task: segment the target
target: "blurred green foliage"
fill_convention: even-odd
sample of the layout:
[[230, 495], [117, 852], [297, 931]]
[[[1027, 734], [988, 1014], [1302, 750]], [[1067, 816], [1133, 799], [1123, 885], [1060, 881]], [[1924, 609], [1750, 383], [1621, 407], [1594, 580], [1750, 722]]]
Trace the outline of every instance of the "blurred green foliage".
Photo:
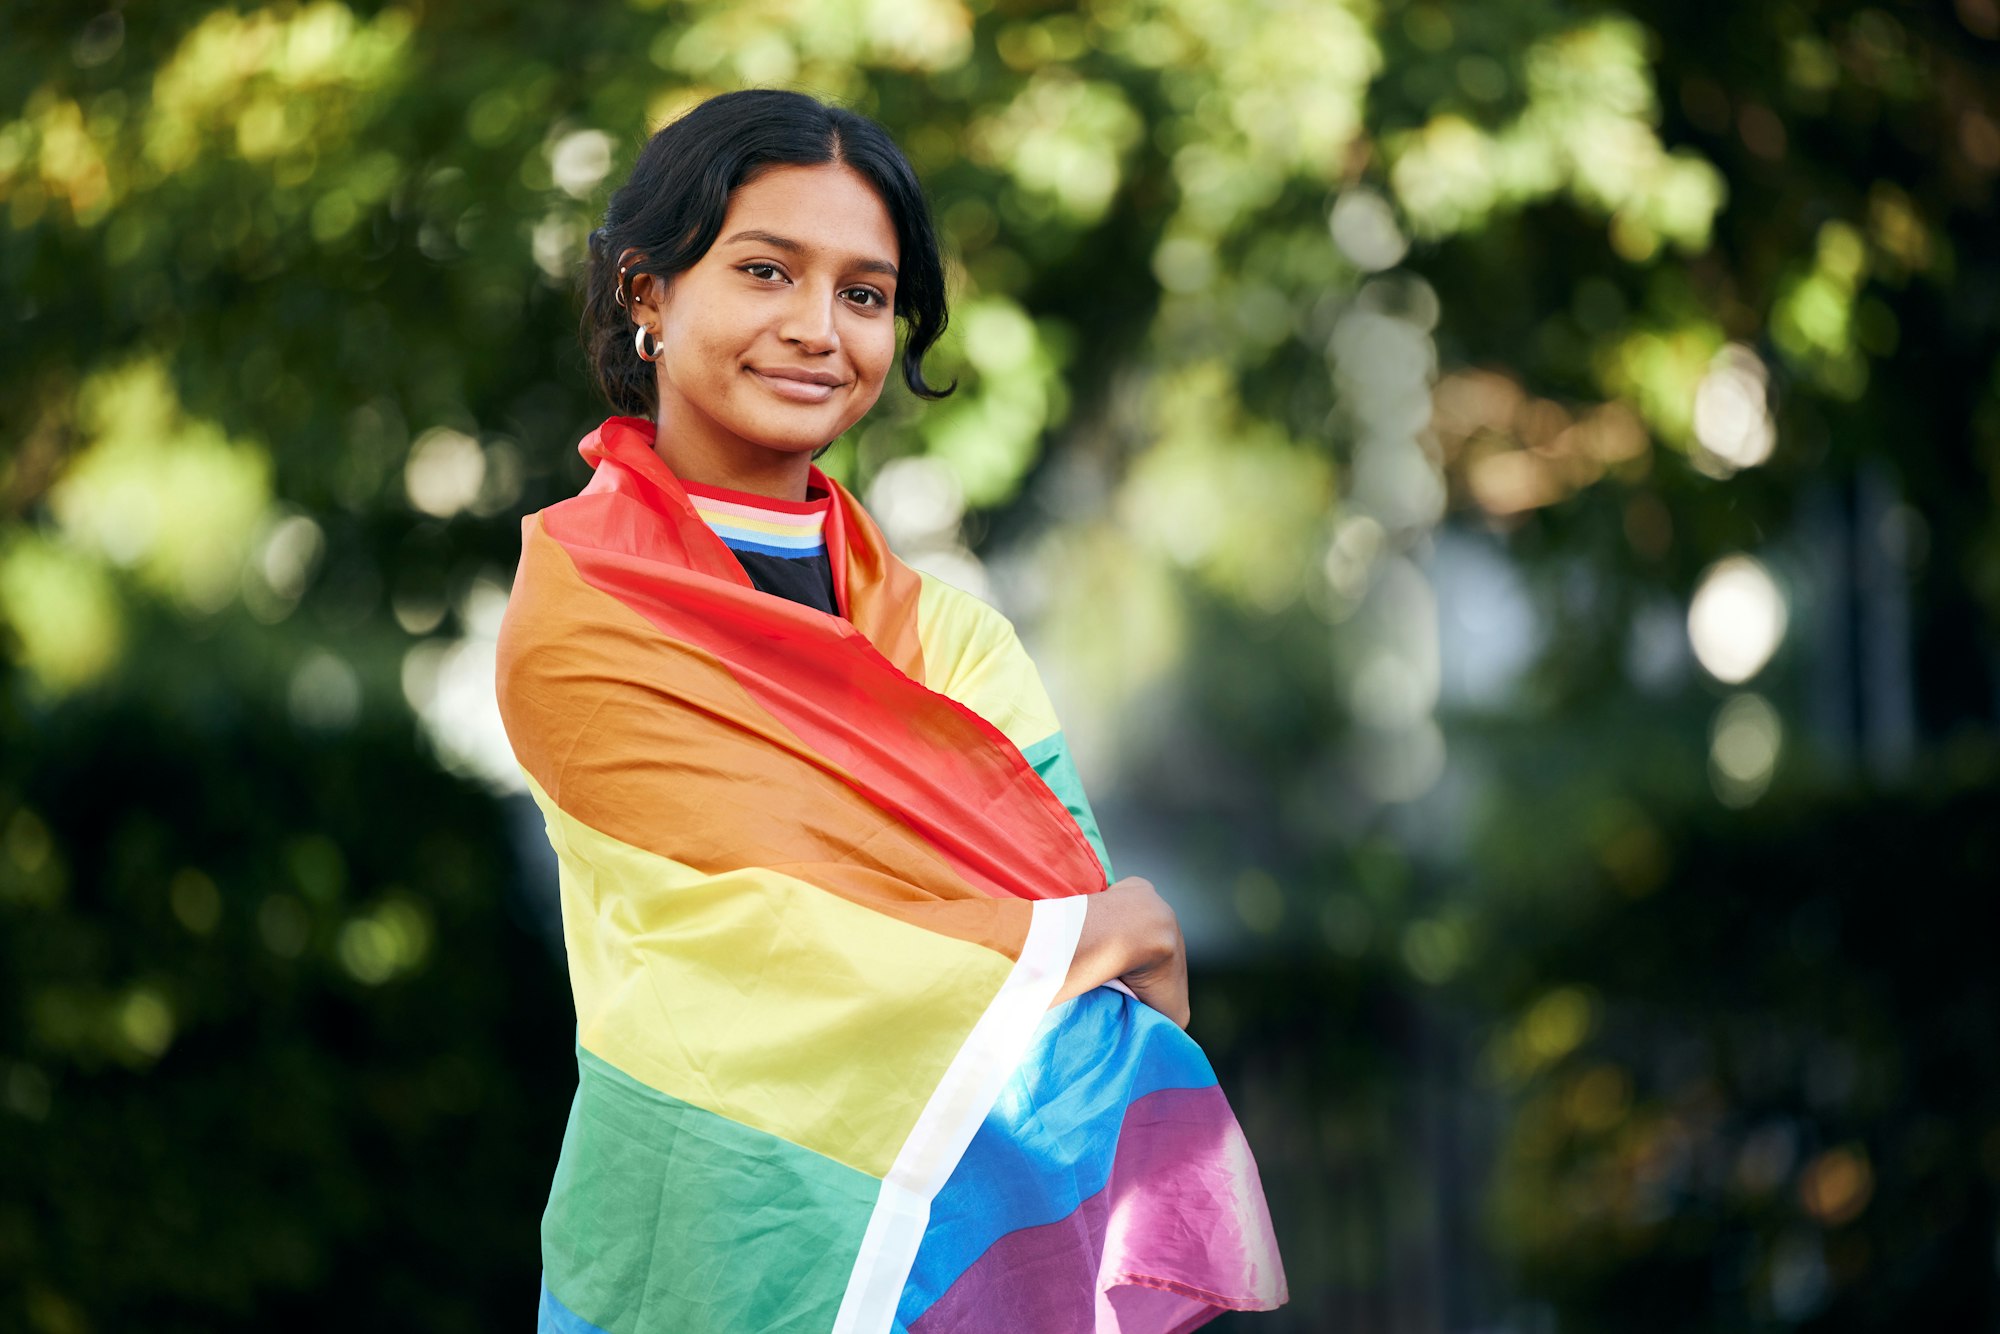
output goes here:
[[[390, 1308], [408, 1328], [473, 1330], [504, 1322], [531, 1297], [538, 1260], [533, 1224], [546, 1193], [548, 1161], [531, 1147], [558, 1139], [570, 1089], [561, 1078], [574, 1027], [560, 973], [504, 896], [516, 873], [507, 831], [490, 799], [414, 758], [402, 720], [369, 715], [336, 740], [301, 740], [282, 711], [223, 681], [203, 681], [168, 712], [142, 692], [75, 703], [32, 722], [33, 748], [10, 743], [0, 766], [8, 813], [0, 834], [0, 1022], [7, 1039], [0, 1061], [0, 1272], [7, 1273], [4, 1328], [198, 1330], [375, 1323]], [[30, 721], [8, 708], [9, 737], [20, 737]]]
[[1608, 883], [1559, 931], [1507, 922], [1505, 935], [1530, 947], [1544, 977], [1515, 980], [1522, 1020], [1496, 1032], [1481, 1057], [1497, 1081], [1523, 1091], [1502, 1150], [1492, 1210], [1536, 1277], [1585, 1328], [1661, 1330], [1711, 1326], [1732, 1307], [1772, 1323], [1855, 1330], [1907, 1325], [1957, 1327], [1989, 1308], [1993, 1203], [2000, 1178], [2000, 1099], [1986, 1063], [2000, 1020], [1985, 932], [1963, 928], [1980, 889], [2000, 875], [2000, 830], [1991, 818], [1995, 775], [1973, 783], [1928, 782], [1895, 797], [1876, 793], [1807, 804], [1783, 801], [1756, 827], [1711, 816], [1684, 834], [1673, 883], [1702, 887], [1703, 909], [1690, 913], [1667, 892], [1634, 900]]
[[[1997, 1098], [1975, 1071], [1992, 1023], [1968, 920], [1989, 883], [2000, 601], [2000, 9], [1990, 0], [1935, 6], [1285, 0], [854, 0], [409, 7], [312, 5], [15, 6], [0, 48], [0, 644], [0, 1328], [62, 1331], [344, 1325], [392, 1310], [439, 1331], [524, 1318], [538, 1211], [570, 1082], [567, 999], [545, 942], [490, 706], [491, 636], [517, 549], [516, 518], [581, 484], [573, 442], [600, 417], [574, 335], [582, 241], [649, 129], [714, 90], [777, 83], [848, 100], [891, 127], [932, 191], [952, 259], [953, 317], [935, 374], [964, 388], [936, 407], [891, 396], [823, 462], [866, 495], [913, 558], [1005, 603], [1037, 647], [1114, 840], [1122, 824], [1213, 927], [1195, 1018], [1263, 1158], [1297, 1300], [1258, 1327], [1855, 1328], [1993, 1318]], [[1718, 569], [1752, 570], [1706, 621], [1685, 612]]]

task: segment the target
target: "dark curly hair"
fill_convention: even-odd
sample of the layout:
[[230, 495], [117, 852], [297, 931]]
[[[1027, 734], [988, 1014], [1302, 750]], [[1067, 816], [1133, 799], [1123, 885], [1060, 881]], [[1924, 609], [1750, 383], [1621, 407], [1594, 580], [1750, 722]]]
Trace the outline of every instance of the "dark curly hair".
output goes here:
[[724, 93], [706, 100], [651, 135], [625, 184], [612, 195], [601, 226], [591, 233], [581, 337], [602, 394], [615, 413], [653, 418], [658, 408], [655, 371], [635, 354], [630, 316], [617, 302], [619, 256], [632, 249], [642, 253], [625, 277], [647, 272], [667, 279], [694, 266], [718, 238], [732, 192], [774, 165], [846, 165], [872, 184], [894, 221], [901, 253], [894, 313], [906, 323], [901, 373], [911, 391], [924, 399], [940, 399], [957, 387], [934, 388], [924, 380], [921, 360], [945, 330], [948, 317], [942, 264], [929, 206], [909, 162], [881, 126], [863, 115], [795, 91], [756, 89]]

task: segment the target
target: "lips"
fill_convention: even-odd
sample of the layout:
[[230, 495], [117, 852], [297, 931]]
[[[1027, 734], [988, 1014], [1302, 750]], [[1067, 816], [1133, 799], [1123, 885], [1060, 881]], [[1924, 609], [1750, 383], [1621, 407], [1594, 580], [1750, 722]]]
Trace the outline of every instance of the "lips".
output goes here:
[[784, 367], [762, 368], [752, 367], [751, 369], [768, 378], [792, 380], [807, 383], [836, 387], [845, 382], [838, 377], [828, 372]]
[[810, 403], [826, 402], [844, 382], [827, 373], [786, 368], [763, 370], [753, 367], [746, 367], [763, 386], [778, 396], [795, 402]]

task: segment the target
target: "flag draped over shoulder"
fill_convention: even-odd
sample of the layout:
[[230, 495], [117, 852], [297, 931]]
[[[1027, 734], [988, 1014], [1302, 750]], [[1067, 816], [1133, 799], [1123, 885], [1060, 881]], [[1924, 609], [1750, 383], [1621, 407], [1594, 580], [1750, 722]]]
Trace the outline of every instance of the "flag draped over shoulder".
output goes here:
[[1270, 1309], [1286, 1288], [1255, 1165], [1209, 1064], [1186, 1034], [1125, 992], [1103, 987], [1050, 1009], [1075, 952], [1087, 900], [1112, 872], [1034, 665], [998, 611], [898, 561], [855, 497], [815, 468], [811, 480], [834, 496], [825, 531], [841, 618], [757, 591], [654, 450], [651, 422], [613, 416], [579, 446], [595, 473], [583, 493], [525, 518], [522, 561], [499, 641], [498, 691], [505, 725], [559, 859], [563, 924], [576, 1010], [579, 1081], [542, 1227], [542, 1331], [827, 1331], [991, 1334], [1186, 1331], [1225, 1309]]

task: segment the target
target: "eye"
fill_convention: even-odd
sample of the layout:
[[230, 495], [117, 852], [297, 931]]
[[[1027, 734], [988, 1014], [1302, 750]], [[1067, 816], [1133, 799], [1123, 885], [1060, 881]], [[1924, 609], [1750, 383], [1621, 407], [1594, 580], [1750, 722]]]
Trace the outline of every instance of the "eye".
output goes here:
[[778, 277], [782, 277], [782, 272], [773, 264], [762, 262], [755, 262], [740, 267], [742, 271], [756, 277], [761, 277], [760, 271]]
[[849, 298], [864, 306], [879, 307], [886, 305], [886, 299], [881, 292], [873, 288], [864, 286], [847, 289], [847, 294]]

